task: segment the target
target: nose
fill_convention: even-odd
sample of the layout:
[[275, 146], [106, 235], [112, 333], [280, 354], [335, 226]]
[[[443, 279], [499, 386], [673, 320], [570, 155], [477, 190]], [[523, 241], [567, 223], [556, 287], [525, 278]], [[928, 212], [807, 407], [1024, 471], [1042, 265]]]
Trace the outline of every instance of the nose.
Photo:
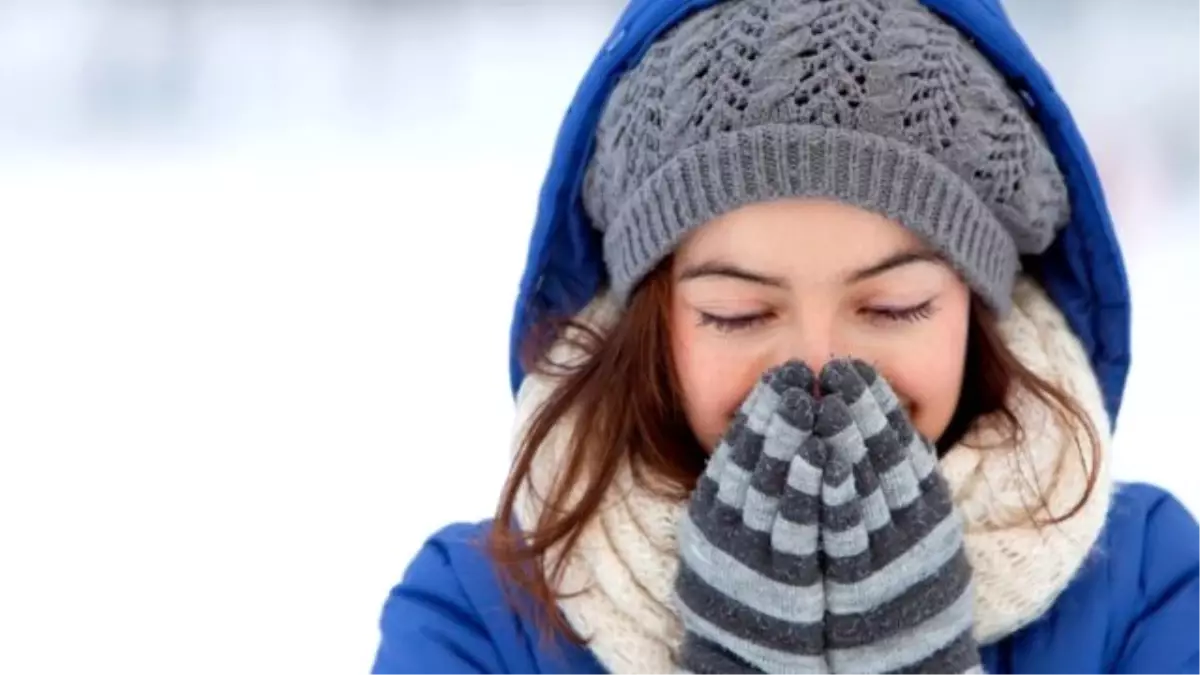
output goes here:
[[822, 368], [839, 354], [838, 343], [832, 320], [820, 317], [812, 317], [799, 323], [789, 331], [789, 337], [782, 353], [776, 356], [781, 362], [793, 359], [801, 360], [811, 368], [814, 373], [820, 373]]

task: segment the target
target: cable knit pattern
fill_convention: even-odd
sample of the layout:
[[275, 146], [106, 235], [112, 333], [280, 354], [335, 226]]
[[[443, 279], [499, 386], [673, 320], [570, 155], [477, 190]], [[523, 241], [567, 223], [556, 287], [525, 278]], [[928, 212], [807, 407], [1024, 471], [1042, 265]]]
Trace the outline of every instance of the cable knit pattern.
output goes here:
[[[940, 463], [966, 525], [966, 548], [975, 576], [975, 635], [982, 644], [998, 640], [1037, 618], [1052, 604], [1082, 564], [1100, 534], [1108, 509], [1111, 487], [1107, 472], [1108, 424], [1097, 382], [1082, 348], [1051, 301], [1034, 283], [1021, 279], [1014, 290], [1014, 310], [1000, 326], [1006, 343], [1025, 366], [1071, 394], [1096, 426], [1102, 450], [1097, 485], [1082, 510], [1062, 524], [1036, 529], [1029, 514], [1045, 516], [1027, 480], [1042, 486], [1051, 512], [1060, 514], [1076, 503], [1085, 487], [1088, 465], [1069, 439], [1082, 430], [1061, 428], [1032, 397], [1018, 395], [1013, 405], [1030, 434], [1020, 452], [1003, 449], [978, 450], [963, 444], [951, 450]], [[591, 642], [592, 651], [611, 673], [673, 672], [673, 655], [683, 631], [669, 601], [677, 566], [676, 523], [687, 504], [663, 500], [636, 487], [626, 466], [596, 519], [586, 529], [567, 562], [565, 576], [556, 585], [569, 596], [559, 602], [567, 621]], [[523, 489], [518, 501], [518, 521], [533, 524], [540, 508], [536, 494], [545, 494], [563, 460], [572, 420], [564, 419], [537, 454], [531, 478], [535, 489]], [[552, 379], [529, 375], [519, 391], [515, 449], [532, 415], [555, 385]], [[610, 325], [618, 307], [611, 298], [598, 298], [580, 316], [599, 328]], [[971, 434], [972, 443], [995, 440], [984, 419]], [[571, 354], [561, 346], [554, 358], [569, 359]]]
[[789, 197], [827, 197], [875, 211], [919, 233], [958, 267], [964, 278], [1001, 313], [1006, 310], [1020, 255], [1042, 253], [1069, 214], [1064, 182], [1037, 127], [999, 73], [957, 31], [914, 0], [739, 0], [721, 3], [689, 17], [659, 38], [613, 90], [597, 127], [595, 152], [585, 178], [584, 205], [594, 226], [604, 233], [604, 254], [616, 299], [622, 302], [638, 281], [692, 229], [744, 204]]

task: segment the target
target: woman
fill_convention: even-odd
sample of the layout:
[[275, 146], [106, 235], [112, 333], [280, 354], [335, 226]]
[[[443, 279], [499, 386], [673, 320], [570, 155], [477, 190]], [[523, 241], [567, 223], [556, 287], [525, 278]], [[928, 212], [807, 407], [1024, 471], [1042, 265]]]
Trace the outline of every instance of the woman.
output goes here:
[[514, 388], [519, 390], [514, 466], [493, 521], [451, 525], [431, 538], [385, 604], [375, 671], [540, 672], [1197, 672], [1197, 523], [1175, 499], [1151, 485], [1112, 485], [1108, 475], [1108, 440], [1128, 365], [1128, 295], [1121, 262], [1092, 164], [1067, 111], [995, 2], [980, 0], [646, 0], [630, 5], [569, 110], [545, 187], [514, 326]]

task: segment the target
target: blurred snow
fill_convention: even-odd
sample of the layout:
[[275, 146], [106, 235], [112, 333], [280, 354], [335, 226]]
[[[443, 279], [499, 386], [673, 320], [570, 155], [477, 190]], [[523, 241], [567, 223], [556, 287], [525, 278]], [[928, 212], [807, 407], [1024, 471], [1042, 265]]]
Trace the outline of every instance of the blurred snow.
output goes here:
[[[0, 590], [0, 671], [25, 672], [109, 664], [131, 670], [287, 669], [316, 672], [369, 668], [380, 605], [424, 537], [448, 521], [487, 517], [507, 467], [512, 402], [506, 381], [508, 321], [540, 183], [562, 113], [621, 7], [617, 2], [380, 1], [310, 2], [0, 0], [0, 417], [0, 538], [4, 551]], [[1118, 432], [1114, 470], [1121, 478], [1159, 482], [1200, 510], [1196, 460], [1186, 448], [1196, 366], [1190, 350], [1197, 283], [1197, 7], [1194, 2], [1091, 0], [1006, 3], [1079, 118], [1104, 175], [1124, 243], [1135, 294], [1135, 363]]]

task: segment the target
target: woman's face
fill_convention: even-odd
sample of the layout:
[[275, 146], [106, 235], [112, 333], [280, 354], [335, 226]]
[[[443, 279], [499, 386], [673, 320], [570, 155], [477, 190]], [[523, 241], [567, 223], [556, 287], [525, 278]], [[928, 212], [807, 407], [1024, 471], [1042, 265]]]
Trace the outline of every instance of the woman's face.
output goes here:
[[698, 440], [711, 452], [759, 377], [770, 367], [796, 357], [817, 371], [834, 356], [854, 356], [873, 364], [892, 385], [919, 432], [934, 441], [946, 430], [956, 407], [962, 384], [971, 293], [954, 271], [934, 257], [918, 237], [897, 223], [859, 208], [823, 200], [793, 199], [750, 205], [724, 215], [696, 230], [680, 247], [673, 258], [671, 324], [673, 358], [682, 387], [687, 418]]

